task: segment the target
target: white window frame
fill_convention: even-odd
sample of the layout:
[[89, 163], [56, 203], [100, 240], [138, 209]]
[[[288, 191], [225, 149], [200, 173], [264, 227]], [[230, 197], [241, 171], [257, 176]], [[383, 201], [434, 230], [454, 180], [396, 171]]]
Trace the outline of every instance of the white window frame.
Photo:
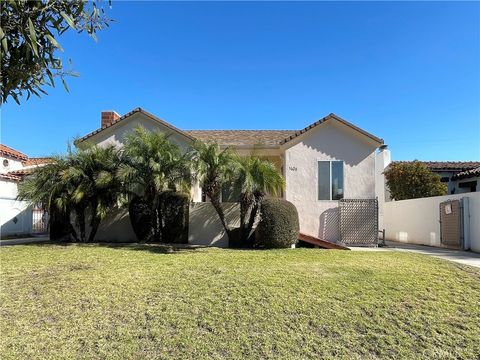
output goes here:
[[[330, 201], [340, 201], [332, 199], [332, 163], [335, 162], [341, 162], [342, 164], [342, 169], [343, 191], [343, 197], [341, 198], [345, 198], [345, 162], [342, 160], [335, 160], [317, 159], [315, 163], [316, 171], [316, 197], [317, 201], [321, 202]], [[330, 174], [329, 179], [329, 199], [319, 199], [319, 181], [318, 172], [319, 162], [329, 162], [329, 170]]]

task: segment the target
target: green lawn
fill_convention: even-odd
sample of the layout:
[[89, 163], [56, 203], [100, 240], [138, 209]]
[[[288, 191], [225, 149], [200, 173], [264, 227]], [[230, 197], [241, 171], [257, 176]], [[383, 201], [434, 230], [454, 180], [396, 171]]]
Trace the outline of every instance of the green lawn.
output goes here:
[[216, 249], [185, 250], [166, 253], [159, 247], [113, 247], [89, 245], [28, 245], [0, 248], [1, 272], [0, 315], [1, 326], [0, 355], [1, 359], [94, 358], [98, 359], [189, 358], [193, 359], [284, 358], [393, 358], [456, 358], [475, 359], [480, 357], [480, 270], [420, 255], [395, 252], [360, 252], [307, 249], [263, 251], [220, 250]]

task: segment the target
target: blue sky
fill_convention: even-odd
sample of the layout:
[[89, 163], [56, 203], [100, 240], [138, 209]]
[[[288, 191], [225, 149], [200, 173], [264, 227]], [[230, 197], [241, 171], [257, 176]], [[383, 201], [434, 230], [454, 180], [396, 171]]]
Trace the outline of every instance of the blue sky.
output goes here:
[[394, 159], [449, 160], [480, 160], [480, 3], [416, 2], [397, 3], [389, 2], [300, 2], [196, 2], [114, 2], [109, 15], [117, 21], [98, 35], [98, 44], [86, 35], [68, 34], [61, 38], [65, 57], [73, 59], [73, 67], [82, 76], [69, 79], [70, 94], [66, 93], [60, 84], [42, 99], [32, 98], [19, 106], [11, 100], [1, 108], [1, 142], [33, 156], [40, 156], [64, 151], [68, 140], [99, 128], [101, 110], [113, 109], [122, 114], [139, 106], [183, 129], [300, 129], [332, 112], [384, 139], [390, 148]]

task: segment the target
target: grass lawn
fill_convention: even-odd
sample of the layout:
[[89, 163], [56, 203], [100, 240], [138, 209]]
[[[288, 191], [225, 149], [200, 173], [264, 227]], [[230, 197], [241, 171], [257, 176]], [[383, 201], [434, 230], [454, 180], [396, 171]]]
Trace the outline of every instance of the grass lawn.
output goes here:
[[393, 358], [455, 358], [476, 359], [480, 358], [480, 270], [417, 254], [394, 252], [361, 252], [307, 249], [262, 251], [221, 250], [216, 249], [186, 250], [164, 253], [160, 247], [130, 247], [38, 245], [2, 247], [0, 251], [1, 269], [0, 315], [1, 328], [0, 353], [1, 359], [104, 358], [112, 359], [175, 358], [181, 359], [260, 358]]

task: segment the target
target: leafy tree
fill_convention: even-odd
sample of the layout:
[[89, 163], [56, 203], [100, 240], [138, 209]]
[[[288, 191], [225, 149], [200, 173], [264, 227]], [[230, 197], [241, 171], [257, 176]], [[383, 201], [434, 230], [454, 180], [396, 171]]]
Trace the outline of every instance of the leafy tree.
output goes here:
[[18, 104], [22, 95], [26, 94], [27, 100], [32, 94], [39, 96], [46, 93], [45, 86], [55, 86], [55, 77], [60, 78], [68, 92], [65, 76], [79, 76], [71, 70], [65, 69], [57, 50], [63, 51], [57, 38], [70, 29], [79, 33], [85, 32], [95, 39], [96, 32], [109, 26], [110, 19], [106, 16], [103, 7], [98, 5], [99, 1], [87, 1], [81, 0], [59, 1], [40, 0], [34, 1], [9, 0], [1, 2], [1, 25], [0, 29], [2, 84], [2, 102], [6, 102], [11, 96]]
[[235, 159], [237, 163], [235, 177], [236, 178], [234, 188], [240, 191], [240, 240], [247, 243], [249, 237], [253, 235], [253, 227], [260, 209], [260, 205], [265, 196], [268, 194], [276, 196], [279, 190], [283, 189], [285, 185], [285, 181], [283, 177], [272, 162], [253, 155], [248, 156], [240, 156]]
[[447, 186], [440, 181], [440, 176], [430, 171], [422, 162], [416, 160], [412, 162], [406, 162], [392, 163], [384, 173], [386, 179], [386, 183], [391, 195], [392, 199], [399, 200], [411, 199], [425, 197], [438, 196], [447, 194]]
[[117, 172], [118, 178], [126, 184], [126, 191], [132, 195], [140, 195], [150, 208], [153, 227], [153, 236], [155, 240], [159, 241], [161, 237], [161, 232], [158, 212], [160, 195], [162, 191], [169, 189], [189, 193], [191, 185], [190, 165], [186, 156], [176, 144], [170, 141], [168, 136], [159, 131], [149, 131], [142, 127], [137, 127], [134, 131], [126, 136], [123, 151], [123, 158]]
[[230, 241], [233, 241], [233, 231], [226, 222], [225, 214], [221, 205], [221, 199], [222, 185], [227, 184], [232, 182], [234, 178], [235, 169], [237, 165], [236, 156], [231, 148], [226, 148], [221, 150], [218, 144], [213, 142], [205, 143], [198, 141], [193, 144], [190, 154], [190, 159], [192, 163], [195, 176], [205, 194], [210, 200], [219, 217], [220, 220]]

